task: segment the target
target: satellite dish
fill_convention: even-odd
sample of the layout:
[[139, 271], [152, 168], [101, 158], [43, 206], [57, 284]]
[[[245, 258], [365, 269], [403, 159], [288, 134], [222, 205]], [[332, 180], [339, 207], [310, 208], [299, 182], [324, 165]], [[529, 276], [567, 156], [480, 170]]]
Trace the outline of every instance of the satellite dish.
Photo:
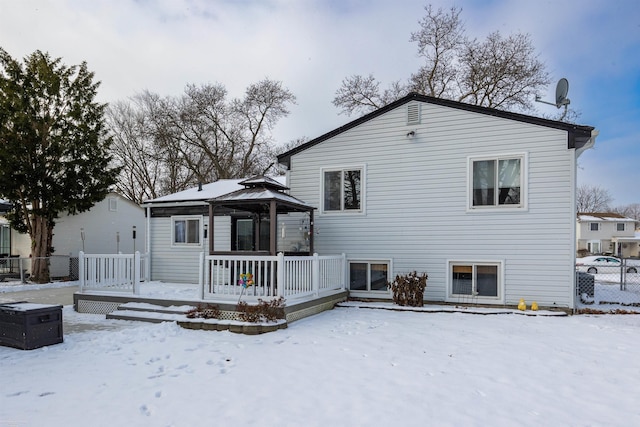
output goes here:
[[561, 78], [558, 82], [556, 88], [556, 107], [559, 108], [562, 106], [566, 106], [571, 103], [567, 97], [569, 86], [568, 80], [565, 78]]
[[550, 105], [554, 105], [558, 108], [565, 107], [563, 114], [559, 120], [564, 120], [567, 113], [568, 107], [570, 101], [567, 97], [569, 86], [568, 80], [565, 78], [561, 78], [558, 82], [556, 88], [556, 102], [554, 103], [548, 102], [541, 100], [540, 96], [536, 94], [535, 101]]

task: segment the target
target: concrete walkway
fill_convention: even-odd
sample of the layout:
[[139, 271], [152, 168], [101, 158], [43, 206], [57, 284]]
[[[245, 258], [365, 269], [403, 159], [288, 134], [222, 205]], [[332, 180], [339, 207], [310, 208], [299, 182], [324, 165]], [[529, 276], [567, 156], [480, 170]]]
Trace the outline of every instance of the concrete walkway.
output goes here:
[[73, 305], [73, 294], [78, 290], [78, 286], [70, 286], [68, 287], [48, 288], [33, 290], [27, 290], [12, 292], [4, 292], [0, 293], [0, 304], [5, 303], [24, 301], [41, 304], [64, 305]]

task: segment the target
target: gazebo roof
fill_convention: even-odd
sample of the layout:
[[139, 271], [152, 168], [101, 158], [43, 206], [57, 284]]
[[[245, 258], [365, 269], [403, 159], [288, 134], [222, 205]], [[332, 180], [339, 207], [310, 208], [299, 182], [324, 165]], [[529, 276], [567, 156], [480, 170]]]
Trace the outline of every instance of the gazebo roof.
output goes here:
[[305, 212], [314, 211], [314, 207], [294, 197], [283, 192], [289, 188], [284, 185], [271, 178], [263, 176], [256, 176], [238, 183], [246, 187], [208, 200], [213, 206], [223, 206], [229, 208], [252, 212], [261, 213], [268, 212], [270, 202], [275, 200], [278, 213], [295, 212]]

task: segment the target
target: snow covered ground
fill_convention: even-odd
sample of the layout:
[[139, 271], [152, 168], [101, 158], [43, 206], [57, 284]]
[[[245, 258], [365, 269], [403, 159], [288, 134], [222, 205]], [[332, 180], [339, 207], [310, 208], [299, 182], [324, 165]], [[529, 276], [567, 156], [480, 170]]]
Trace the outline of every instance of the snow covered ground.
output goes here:
[[100, 315], [75, 313], [70, 305], [63, 308], [65, 328], [64, 343], [29, 351], [0, 346], [0, 426], [192, 426], [196, 425], [253, 426], [423, 426], [619, 426], [640, 425], [640, 315], [612, 315], [555, 317], [494, 314], [408, 312], [374, 309], [355, 306], [337, 308], [290, 324], [288, 329], [256, 336], [237, 335], [232, 333], [182, 329], [174, 323], [154, 324], [109, 320]]

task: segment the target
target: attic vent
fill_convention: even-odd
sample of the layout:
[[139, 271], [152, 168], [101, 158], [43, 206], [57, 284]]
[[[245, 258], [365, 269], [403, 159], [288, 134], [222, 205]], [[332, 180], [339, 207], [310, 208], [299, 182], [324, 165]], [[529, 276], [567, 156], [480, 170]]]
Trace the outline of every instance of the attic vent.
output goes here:
[[421, 115], [421, 105], [417, 103], [412, 103], [407, 105], [407, 124], [418, 124], [420, 123]]

